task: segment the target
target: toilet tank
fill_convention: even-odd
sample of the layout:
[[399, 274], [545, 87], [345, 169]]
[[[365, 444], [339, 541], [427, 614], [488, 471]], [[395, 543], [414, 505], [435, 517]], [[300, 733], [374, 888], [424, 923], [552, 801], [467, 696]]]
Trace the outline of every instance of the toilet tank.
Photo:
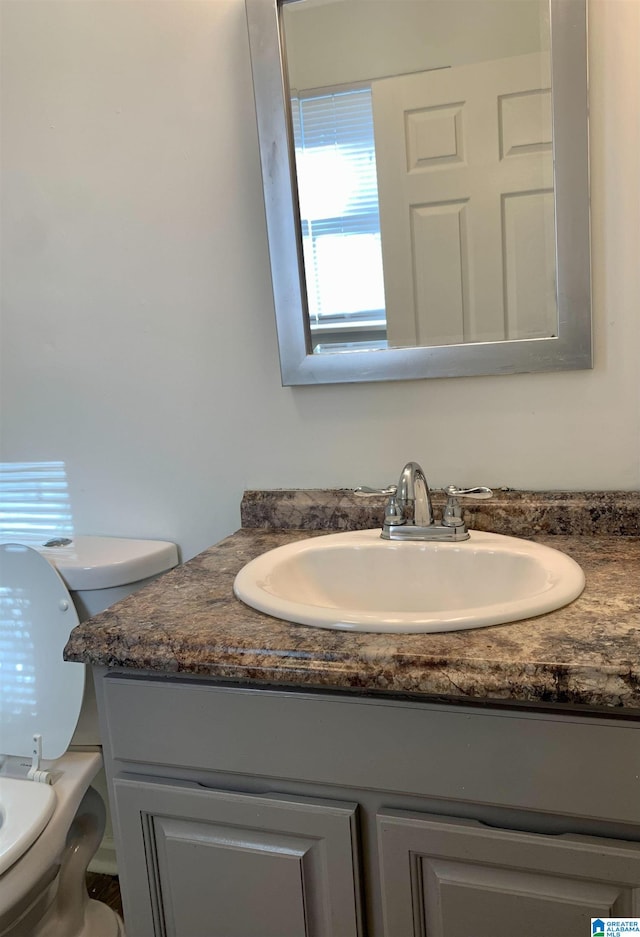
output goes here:
[[[178, 564], [179, 560], [176, 544], [170, 542], [110, 537], [78, 536], [67, 542], [60, 541], [38, 547], [39, 552], [57, 569], [72, 597], [80, 621], [84, 621], [138, 590]], [[91, 747], [100, 744], [94, 685], [91, 672], [87, 667], [84, 696], [79, 720], [70, 747]]]
[[174, 543], [164, 541], [92, 536], [78, 536], [65, 543], [55, 542], [53, 546], [44, 545], [37, 548], [57, 570], [71, 593], [80, 621], [84, 621], [138, 590], [164, 572], [178, 565], [178, 551]]

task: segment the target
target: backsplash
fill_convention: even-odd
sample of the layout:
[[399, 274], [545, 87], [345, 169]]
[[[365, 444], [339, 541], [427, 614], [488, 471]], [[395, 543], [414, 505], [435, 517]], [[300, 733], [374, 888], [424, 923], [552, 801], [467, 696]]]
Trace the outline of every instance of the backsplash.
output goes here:
[[[464, 514], [468, 528], [524, 537], [540, 534], [640, 536], [640, 492], [609, 491], [599, 492], [538, 492], [495, 489], [493, 498], [486, 501], [465, 501]], [[382, 525], [385, 501], [384, 496], [358, 496], [353, 490], [283, 489], [245, 492], [241, 504], [242, 528], [277, 529], [329, 530], [341, 531], [374, 528]], [[445, 499], [442, 491], [432, 491], [432, 498], [437, 517], [441, 512]]]

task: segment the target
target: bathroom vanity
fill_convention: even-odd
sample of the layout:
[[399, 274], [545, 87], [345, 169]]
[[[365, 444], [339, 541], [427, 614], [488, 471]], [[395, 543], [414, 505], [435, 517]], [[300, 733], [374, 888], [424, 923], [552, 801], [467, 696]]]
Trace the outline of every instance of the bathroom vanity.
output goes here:
[[323, 937], [428, 935], [432, 937], [579, 937], [590, 932], [590, 917], [640, 917], [640, 540], [637, 536], [640, 499], [634, 494], [526, 496], [509, 492], [470, 511], [469, 526], [534, 537], [574, 556], [587, 575], [584, 595], [562, 610], [513, 624], [446, 634], [396, 635], [326, 631], [273, 619], [234, 600], [231, 583], [239, 569], [257, 554], [293, 540], [346, 528], [373, 527], [380, 505], [360, 502], [348, 492], [247, 493], [243, 507], [243, 529], [73, 632], [65, 656], [93, 663], [115, 825], [126, 922], [129, 934], [186, 937]]

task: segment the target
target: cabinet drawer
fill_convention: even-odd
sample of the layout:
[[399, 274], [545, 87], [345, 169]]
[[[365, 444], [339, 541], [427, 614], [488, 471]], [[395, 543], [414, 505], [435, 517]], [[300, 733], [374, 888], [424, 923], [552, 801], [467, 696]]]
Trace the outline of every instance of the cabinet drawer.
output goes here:
[[261, 689], [227, 688], [189, 680], [159, 681], [130, 678], [113, 673], [102, 679], [105, 743], [126, 771], [137, 763], [214, 771], [435, 798], [634, 824], [640, 823], [640, 723], [607, 719], [402, 701]]
[[356, 817], [356, 804], [276, 795], [260, 796], [209, 789], [193, 783], [137, 778], [133, 780], [122, 778], [114, 781], [114, 797], [121, 831], [123, 894], [128, 931], [140, 937], [193, 937], [197, 934], [209, 937], [358, 937], [361, 933]]

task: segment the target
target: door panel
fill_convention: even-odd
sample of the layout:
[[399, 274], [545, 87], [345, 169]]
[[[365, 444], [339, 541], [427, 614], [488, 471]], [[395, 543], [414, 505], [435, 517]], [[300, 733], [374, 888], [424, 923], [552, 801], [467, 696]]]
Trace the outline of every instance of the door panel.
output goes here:
[[377, 820], [386, 937], [515, 937], [538, 937], [542, 933], [555, 937], [583, 937], [589, 931], [590, 917], [637, 916], [640, 912], [640, 844], [571, 835], [550, 836], [495, 829], [476, 822], [397, 811], [379, 813]]
[[129, 780], [115, 779], [114, 790], [124, 848], [123, 897], [128, 931], [139, 937], [196, 937], [356, 937], [360, 934], [359, 879], [356, 846], [356, 805], [280, 795], [253, 795], [208, 789], [194, 783], [155, 779]]
[[551, 336], [557, 334], [557, 321], [551, 101], [549, 56], [542, 53], [388, 78], [372, 82], [372, 90], [388, 335], [391, 346], [431, 345]]
[[228, 826], [156, 816], [152, 822], [167, 933], [178, 935], [202, 934], [203, 921], [209, 922], [211, 936], [242, 937], [252, 934], [264, 937], [296, 937], [307, 932], [305, 918], [304, 885], [313, 875], [308, 856], [315, 846], [313, 841], [245, 827], [238, 829]]

